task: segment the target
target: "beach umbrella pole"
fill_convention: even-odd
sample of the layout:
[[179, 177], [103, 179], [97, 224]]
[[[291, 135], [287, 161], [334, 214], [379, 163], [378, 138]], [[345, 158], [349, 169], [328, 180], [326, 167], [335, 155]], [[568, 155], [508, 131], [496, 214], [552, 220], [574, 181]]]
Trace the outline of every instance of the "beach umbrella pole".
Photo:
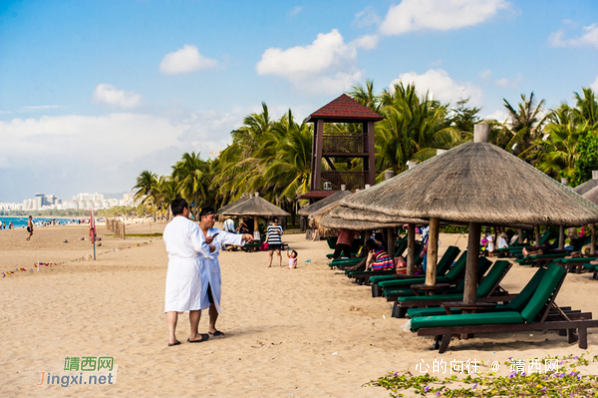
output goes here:
[[559, 225], [559, 244], [558, 249], [560, 250], [564, 250], [565, 240], [565, 228], [562, 224], [560, 227]]
[[425, 285], [434, 285], [436, 282], [437, 258], [438, 258], [438, 245], [439, 223], [439, 218], [431, 218], [429, 221], [429, 235], [427, 256], [426, 267], [426, 274]]
[[480, 245], [481, 229], [481, 224], [477, 223], [469, 223], [468, 246], [466, 269], [464, 284], [464, 293], [463, 300], [465, 304], [475, 304], [476, 300], [477, 283], [478, 277], [477, 273], [478, 269]]
[[388, 253], [394, 260], [395, 248], [395, 233], [394, 228], [387, 228], [387, 237], [388, 249]]
[[593, 256], [596, 254], [596, 226], [595, 224], [591, 224], [591, 240], [590, 255]]
[[406, 271], [407, 275], [413, 275], [414, 271], [415, 251], [415, 224], [408, 224], [408, 245], [407, 266]]

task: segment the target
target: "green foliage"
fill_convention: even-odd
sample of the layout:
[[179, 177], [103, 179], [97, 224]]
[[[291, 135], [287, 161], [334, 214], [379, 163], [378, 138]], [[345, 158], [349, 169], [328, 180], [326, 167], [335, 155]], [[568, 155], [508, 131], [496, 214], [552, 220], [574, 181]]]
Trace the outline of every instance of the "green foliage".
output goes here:
[[570, 183], [572, 186], [576, 186], [592, 178], [592, 170], [598, 170], [598, 136], [591, 134], [587, 134], [580, 138], [577, 144], [577, 150], [579, 154], [579, 158], [574, 167], [571, 177]]
[[[558, 369], [553, 371], [530, 373], [512, 371], [508, 376], [501, 376], [494, 373], [480, 374], [465, 374], [460, 378], [455, 375], [443, 379], [427, 374], [419, 376], [414, 376], [409, 372], [393, 372], [367, 384], [374, 386], [382, 387], [388, 390], [391, 397], [404, 397], [404, 394], [439, 397], [472, 397], [489, 398], [498, 396], [507, 397], [598, 397], [598, 377], [593, 375], [582, 375], [578, 367], [586, 366], [590, 363], [583, 354], [579, 357], [570, 355], [561, 359], [557, 357], [553, 358], [558, 360]], [[516, 363], [511, 359], [503, 364], [510, 367]], [[598, 356], [594, 356], [594, 362]]]

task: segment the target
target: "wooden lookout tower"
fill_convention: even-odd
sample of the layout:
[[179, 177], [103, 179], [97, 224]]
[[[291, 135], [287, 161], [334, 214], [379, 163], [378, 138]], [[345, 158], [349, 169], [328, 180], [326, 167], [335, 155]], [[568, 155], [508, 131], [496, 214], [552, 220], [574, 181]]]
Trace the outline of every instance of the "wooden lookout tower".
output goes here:
[[[345, 185], [347, 190], [365, 189], [366, 184], [375, 185], [375, 156], [374, 123], [383, 119], [383, 117], [345, 94], [342, 95], [310, 115], [306, 122], [314, 123], [314, 133], [312, 151], [311, 176], [310, 192], [303, 195], [302, 198], [314, 201], [324, 198], [341, 189], [341, 185]], [[325, 132], [324, 123], [354, 123], [362, 125], [359, 133]], [[357, 171], [336, 170], [334, 160], [342, 159], [363, 158], [363, 170]], [[329, 166], [327, 170], [322, 170], [322, 162], [323, 158]]]

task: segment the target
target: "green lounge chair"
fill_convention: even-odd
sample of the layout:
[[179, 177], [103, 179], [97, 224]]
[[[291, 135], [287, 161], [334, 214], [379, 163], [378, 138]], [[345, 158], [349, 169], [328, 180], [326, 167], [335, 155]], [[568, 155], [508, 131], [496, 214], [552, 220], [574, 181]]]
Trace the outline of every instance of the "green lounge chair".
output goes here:
[[[455, 293], [451, 294], [422, 296], [414, 296], [398, 297], [393, 306], [392, 317], [404, 318], [408, 309], [410, 308], [433, 307], [437, 307], [448, 301], [460, 301], [463, 297], [463, 293]], [[506, 260], [498, 260], [493, 264], [491, 268], [478, 285], [476, 292], [476, 298], [486, 298], [492, 295], [499, 287], [500, 283], [512, 266], [510, 262]], [[502, 296], [506, 295], [505, 291], [500, 289]], [[482, 257], [479, 262], [485, 261], [490, 261]]]
[[[565, 269], [551, 262], [537, 288], [527, 304], [521, 311], [511, 311], [416, 317], [411, 320], [410, 329], [422, 336], [435, 336], [435, 348], [439, 348], [439, 353], [445, 352], [449, 345], [452, 335], [486, 333], [493, 333], [522, 331], [567, 330], [569, 334], [569, 343], [579, 340], [579, 346], [582, 350], [587, 348], [587, 327], [598, 327], [598, 320], [591, 320], [593, 314], [587, 313], [566, 314], [554, 302], [567, 273]], [[554, 316], [548, 315], [556, 310], [560, 314], [561, 320], [557, 320]]]
[[[407, 287], [388, 289], [384, 289], [384, 295], [388, 301], [396, 301], [399, 297], [418, 296], [426, 296], [426, 292], [422, 289], [413, 288], [419, 284], [414, 284]], [[448, 283], [454, 286], [446, 288], [442, 293], [435, 293], [438, 294], [454, 294], [458, 293], [463, 294], [465, 284], [464, 283], [464, 277], [459, 277], [455, 283], [449, 282], [436, 282], [439, 283]], [[483, 256], [478, 265], [478, 283], [483, 279], [485, 274], [492, 264], [492, 262]]]
[[[519, 311], [518, 312], [522, 311], [529, 301], [537, 288], [547, 268], [539, 268], [534, 275], [522, 290], [511, 300], [506, 304], [498, 304], [496, 307], [483, 312]], [[446, 315], [446, 311], [444, 307], [429, 307], [425, 308], [411, 308], [407, 311], [407, 315], [411, 318], [422, 316], [435, 316]], [[455, 314], [462, 313], [461, 309], [451, 308], [451, 313]]]
[[[367, 279], [369, 276], [380, 275], [392, 275], [395, 273], [395, 269], [387, 271], [375, 271], [353, 270], [345, 270], [345, 274], [350, 278], [356, 278], [356, 282], [359, 284], [363, 284], [363, 281]], [[407, 243], [408, 242], [404, 241], [399, 244], [394, 253], [394, 257], [402, 256], [407, 247]]]
[[598, 257], [576, 257], [574, 258], [562, 258], [554, 260], [554, 262], [563, 267], [567, 269], [568, 272], [579, 273], [585, 269], [589, 271], [594, 271], [596, 265], [589, 263], [597, 259]]
[[[438, 263], [437, 266], [437, 271], [440, 275], [444, 275], [450, 267], [460, 252], [459, 248], [455, 246], [449, 246]], [[367, 271], [354, 272], [348, 277], [355, 277], [358, 284], [370, 284], [370, 278], [376, 276], [381, 276], [392, 277], [394, 280], [394, 276], [396, 273], [396, 269], [391, 271]], [[399, 254], [395, 253], [395, 257], [401, 256], [406, 247]]]
[[[411, 285], [425, 283], [425, 275], [414, 277], [407, 277], [403, 278], [379, 281], [374, 285], [372, 285], [372, 297], [378, 297], [382, 295], [389, 297], [385, 290], [394, 289], [401, 289], [410, 288]], [[463, 279], [467, 257], [467, 251], [464, 251], [456, 262], [452, 266], [445, 275], [437, 275], [436, 283], [444, 283], [457, 284], [459, 280]]]

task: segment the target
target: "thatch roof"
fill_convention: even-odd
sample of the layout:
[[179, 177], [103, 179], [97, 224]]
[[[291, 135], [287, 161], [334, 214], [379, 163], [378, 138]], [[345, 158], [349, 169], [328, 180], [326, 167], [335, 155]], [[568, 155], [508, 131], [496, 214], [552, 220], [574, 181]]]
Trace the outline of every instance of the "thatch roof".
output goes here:
[[[391, 179], [342, 200], [341, 204], [349, 208], [372, 211], [400, 218], [436, 218], [451, 222], [473, 222], [498, 225], [514, 225], [518, 224], [575, 226], [598, 222], [598, 207], [527, 163], [496, 146], [488, 143], [468, 142], [430, 159], [417, 166]], [[384, 222], [388, 217], [379, 216], [371, 220]]]
[[327, 205], [335, 202], [343, 198], [352, 194], [350, 191], [338, 191], [331, 195], [308, 206], [302, 208], [296, 213], [303, 216], [309, 216], [320, 209]]
[[246, 200], [220, 213], [226, 216], [248, 216], [271, 217], [277, 216], [279, 217], [290, 216], [290, 214], [260, 197], [251, 197]]
[[222, 214], [227, 210], [249, 199], [249, 197], [241, 197], [241, 198], [220, 208], [217, 212], [218, 214]]
[[583, 195], [596, 187], [598, 187], [598, 179], [591, 179], [573, 188], [574, 191], [580, 195]]
[[319, 228], [321, 220], [333, 210], [339, 206], [340, 201], [336, 201], [327, 205], [312, 213], [309, 217], [309, 221], [308, 223], [311, 228]]
[[[583, 194], [582, 196], [591, 202], [598, 205], [598, 184], [596, 187], [591, 189]], [[598, 180], [594, 180], [594, 181], [598, 181]]]

